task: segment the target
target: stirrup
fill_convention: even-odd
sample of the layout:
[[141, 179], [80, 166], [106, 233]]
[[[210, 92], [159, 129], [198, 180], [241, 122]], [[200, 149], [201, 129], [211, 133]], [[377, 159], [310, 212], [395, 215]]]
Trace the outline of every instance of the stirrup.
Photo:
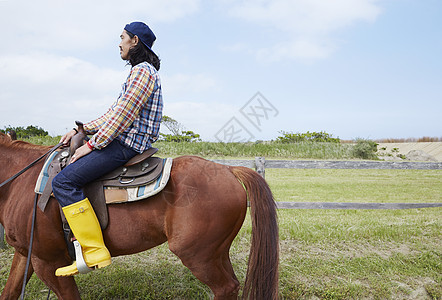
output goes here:
[[79, 272], [79, 273], [84, 274], [88, 273], [94, 270], [93, 268], [89, 268], [86, 263], [84, 259], [82, 249], [80, 243], [76, 240], [73, 241], [76, 257], [76, 265]]

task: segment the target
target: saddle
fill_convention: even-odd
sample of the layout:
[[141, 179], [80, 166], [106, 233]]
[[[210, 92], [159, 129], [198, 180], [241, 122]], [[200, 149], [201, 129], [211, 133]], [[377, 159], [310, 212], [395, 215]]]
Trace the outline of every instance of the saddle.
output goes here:
[[[164, 164], [164, 160], [158, 157], [150, 157], [159, 150], [155, 148], [151, 148], [142, 154], [136, 156], [134, 161], [130, 161], [123, 166], [86, 185], [83, 189], [85, 195], [91, 203], [99, 220], [103, 231], [107, 226], [108, 222], [107, 203], [123, 202], [128, 199], [126, 188], [144, 185], [156, 180], [162, 173]], [[141, 160], [136, 164], [136, 160]]]
[[[124, 165], [85, 186], [82, 190], [92, 205], [102, 230], [106, 229], [108, 222], [108, 216], [107, 203], [118, 203], [145, 199], [158, 193], [165, 187], [168, 181], [173, 161], [171, 158], [163, 159], [156, 157], [151, 157], [159, 150], [156, 148], [151, 148], [140, 154], [137, 155], [131, 159]], [[49, 200], [52, 195], [52, 180], [62, 169], [68, 165], [75, 150], [85, 143], [87, 139], [82, 123], [77, 121], [78, 132], [71, 140], [70, 147], [66, 147], [57, 152], [52, 153], [47, 159], [36, 183], [35, 192], [41, 194], [38, 204], [39, 208], [44, 211]], [[68, 252], [72, 260], [77, 260], [82, 257], [81, 247], [73, 241], [73, 237], [72, 232], [60, 206], [60, 212], [65, 240], [68, 248]]]
[[[89, 200], [94, 209], [103, 231], [108, 226], [108, 218], [107, 203], [115, 203], [128, 201], [132, 201], [128, 195], [128, 189], [136, 187], [143, 187], [162, 177], [164, 166], [168, 160], [157, 157], [151, 157], [159, 150], [156, 148], [151, 148], [140, 154], [137, 155], [131, 159], [124, 165], [118, 168], [96, 180], [86, 185], [83, 189], [84, 194]], [[76, 149], [82, 145], [87, 138], [81, 125], [79, 126], [79, 131], [71, 140], [70, 147], [63, 148], [57, 153], [48, 158], [48, 162], [43, 169], [36, 186], [35, 192], [41, 194], [38, 204], [39, 208], [44, 211], [49, 200], [52, 195], [52, 180], [63, 168], [69, 164], [70, 160]], [[146, 199], [149, 195], [143, 197], [139, 197], [134, 200]], [[62, 220], [65, 221], [63, 213], [61, 213]], [[172, 164], [168, 163], [169, 172]], [[166, 177], [164, 181], [168, 182]]]

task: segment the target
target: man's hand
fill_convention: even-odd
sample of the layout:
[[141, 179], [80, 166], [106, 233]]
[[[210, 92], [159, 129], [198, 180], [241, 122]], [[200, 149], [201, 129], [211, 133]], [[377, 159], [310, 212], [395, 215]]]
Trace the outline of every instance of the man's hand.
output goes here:
[[62, 137], [60, 140], [60, 143], [63, 143], [64, 146], [66, 146], [70, 143], [69, 142], [73, 136], [77, 133], [75, 130], [72, 130], [70, 131], [63, 136]]
[[79, 159], [80, 158], [88, 154], [93, 151], [87, 146], [89, 145], [85, 144], [84, 145], [80, 147], [76, 150], [74, 154], [71, 158], [70, 164], [71, 163], [72, 163]]

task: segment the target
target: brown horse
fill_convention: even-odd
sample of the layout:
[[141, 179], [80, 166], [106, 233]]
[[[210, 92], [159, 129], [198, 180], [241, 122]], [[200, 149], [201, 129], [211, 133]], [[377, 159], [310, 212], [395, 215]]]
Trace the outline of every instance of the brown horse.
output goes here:
[[[112, 204], [108, 206], [109, 225], [103, 232], [105, 242], [112, 256], [128, 255], [146, 250], [168, 241], [170, 249], [196, 277], [213, 291], [215, 299], [237, 299], [240, 285], [234, 273], [229, 256], [229, 249], [245, 218], [248, 198], [251, 206], [252, 230], [251, 247], [243, 297], [253, 299], [276, 299], [278, 295], [278, 266], [279, 260], [278, 229], [275, 203], [271, 192], [265, 180], [252, 170], [244, 167], [231, 167], [218, 164], [193, 156], [185, 156], [174, 159], [171, 177], [165, 189], [157, 195], [146, 200], [124, 204]], [[6, 240], [15, 250], [10, 273], [0, 299], [15, 299], [19, 297], [23, 280], [30, 236], [35, 182], [43, 164], [39, 164], [0, 189], [0, 221], [5, 228]], [[71, 263], [64, 240], [58, 204], [55, 199], [51, 199], [45, 211], [37, 210], [34, 238], [28, 280], [33, 272], [61, 299], [79, 299], [80, 295], [73, 277], [55, 277], [55, 269]], [[33, 145], [22, 141], [13, 141], [0, 133], [0, 183], [12, 176], [38, 157], [48, 151], [49, 147]]]

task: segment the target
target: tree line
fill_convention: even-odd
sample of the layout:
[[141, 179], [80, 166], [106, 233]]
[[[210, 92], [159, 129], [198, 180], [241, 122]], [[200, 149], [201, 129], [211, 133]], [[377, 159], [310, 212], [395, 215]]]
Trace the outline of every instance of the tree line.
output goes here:
[[9, 133], [10, 135], [15, 133], [16, 137], [16, 138], [21, 139], [28, 138], [32, 136], [47, 136], [48, 132], [43, 129], [43, 128], [31, 125], [30, 125], [26, 127], [20, 126], [16, 127], [10, 126], [5, 127], [4, 129], [0, 129], [0, 132], [7, 134]]

